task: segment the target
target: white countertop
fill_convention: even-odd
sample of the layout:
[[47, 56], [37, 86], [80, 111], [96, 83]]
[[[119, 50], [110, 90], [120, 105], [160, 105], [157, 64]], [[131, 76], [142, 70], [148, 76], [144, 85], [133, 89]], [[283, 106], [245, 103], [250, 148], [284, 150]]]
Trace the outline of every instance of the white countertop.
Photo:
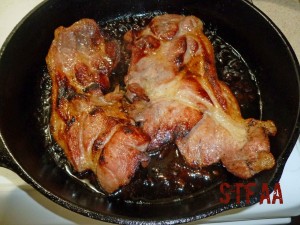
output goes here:
[[[63, 224], [67, 225], [80, 224], [105, 224], [105, 223], [93, 220], [72, 212], [52, 202], [32, 188], [23, 181], [14, 173], [4, 168], [0, 168], [0, 224]], [[284, 204], [267, 205], [265, 204], [260, 205], [258, 204], [247, 208], [231, 210], [201, 221], [202, 223], [223, 222], [222, 224], [227, 224], [223, 221], [249, 220], [257, 219], [254, 224], [281, 224], [290, 222], [289, 216], [300, 215], [300, 199], [287, 193], [300, 193], [300, 182], [299, 178], [300, 170], [300, 144], [298, 140], [297, 146], [292, 153], [287, 163], [282, 177], [280, 182], [283, 193]], [[299, 60], [300, 58], [300, 0], [253, 0], [253, 3], [266, 13], [281, 30], [289, 41]], [[42, 1], [40, 0], [0, 0], [0, 47], [6, 38], [17, 23], [32, 9]], [[289, 215], [284, 214], [287, 206], [290, 207]], [[291, 186], [290, 180], [295, 181]], [[274, 219], [274, 215], [276, 215], [279, 219]], [[263, 210], [267, 208], [268, 214]], [[248, 223], [253, 225], [253, 220]], [[228, 224], [235, 224], [232, 221]], [[238, 224], [243, 224], [239, 221]], [[247, 222], [242, 223], [247, 225]]]

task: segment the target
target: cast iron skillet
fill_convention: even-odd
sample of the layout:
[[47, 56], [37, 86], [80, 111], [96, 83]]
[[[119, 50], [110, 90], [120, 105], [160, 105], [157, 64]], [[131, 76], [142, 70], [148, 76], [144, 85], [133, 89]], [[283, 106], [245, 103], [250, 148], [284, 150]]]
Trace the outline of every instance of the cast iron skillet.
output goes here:
[[[171, 224], [187, 222], [207, 217], [229, 209], [250, 205], [259, 201], [260, 191], [259, 185], [267, 181], [271, 190], [276, 182], [280, 179], [284, 165], [299, 135], [299, 64], [291, 47], [283, 35], [265, 15], [245, 0], [220, 1], [216, 0], [130, 0], [126, 1], [122, 0], [53, 0], [44, 2], [34, 9], [14, 30], [1, 49], [0, 70], [0, 129], [1, 133], [0, 160], [0, 165], [12, 170], [40, 192], [55, 202], [71, 210], [89, 217], [109, 222], [126, 224], [149, 223], [166, 223]], [[37, 98], [37, 88], [41, 78], [40, 74], [45, 65], [45, 57], [53, 37], [53, 30], [61, 25], [68, 26], [80, 19], [86, 17], [101, 21], [127, 14], [133, 14], [157, 11], [157, 10], [170, 13], [187, 14], [192, 14], [215, 25], [220, 36], [237, 49], [255, 71], [260, 87], [263, 105], [262, 119], [272, 119], [278, 127], [278, 133], [276, 137], [271, 139], [271, 148], [277, 160], [277, 165], [274, 169], [262, 173], [249, 180], [258, 184], [249, 204], [241, 197], [242, 201], [236, 205], [234, 195], [228, 204], [221, 204], [219, 200], [221, 194], [218, 186], [213, 188], [202, 194], [181, 201], [162, 204], [130, 204], [119, 201], [109, 200], [98, 195], [72, 179], [52, 161], [48, 159], [36, 118]], [[238, 182], [239, 180], [232, 179], [226, 182]]]

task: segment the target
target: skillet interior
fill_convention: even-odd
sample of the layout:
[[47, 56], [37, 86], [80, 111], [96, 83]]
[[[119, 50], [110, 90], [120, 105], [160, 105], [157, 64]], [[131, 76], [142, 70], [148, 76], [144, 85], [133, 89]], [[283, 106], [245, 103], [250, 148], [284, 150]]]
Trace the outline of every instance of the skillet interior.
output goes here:
[[[45, 58], [52, 40], [54, 29], [61, 25], [68, 26], [80, 19], [86, 17], [101, 21], [130, 13], [134, 14], [159, 10], [171, 13], [192, 14], [217, 26], [218, 34], [226, 41], [236, 48], [247, 61], [251, 68], [255, 68], [263, 103], [263, 119], [272, 119], [278, 127], [278, 133], [276, 137], [271, 139], [271, 149], [277, 160], [277, 167], [272, 170], [260, 174], [250, 181], [259, 184], [266, 182], [271, 186], [280, 179], [284, 164], [292, 149], [299, 134], [299, 65], [289, 45], [275, 27], [246, 1], [225, 1], [212, 0], [164, 1], [143, 1], [133, 0], [129, 1], [69, 0], [64, 1], [54, 0], [45, 2], [25, 18], [10, 37], [1, 52], [0, 69], [0, 124], [1, 134], [9, 153], [13, 156], [12, 162], [8, 165], [28, 182], [48, 197], [62, 205], [70, 209], [85, 215], [110, 222], [127, 223], [133, 223], [141, 221], [151, 222], [155, 221], [177, 223], [203, 218], [231, 208], [243, 206], [247, 203], [235, 204], [235, 198], [227, 205], [221, 204], [219, 187], [214, 188], [202, 195], [180, 202], [165, 204], [128, 204], [121, 202], [109, 201], [82, 187], [82, 185], [72, 179], [47, 158], [43, 143], [43, 139], [37, 125], [36, 113], [37, 103], [37, 91], [45, 63]], [[259, 187], [250, 204], [256, 203], [259, 199]], [[239, 182], [235, 178], [227, 182]]]

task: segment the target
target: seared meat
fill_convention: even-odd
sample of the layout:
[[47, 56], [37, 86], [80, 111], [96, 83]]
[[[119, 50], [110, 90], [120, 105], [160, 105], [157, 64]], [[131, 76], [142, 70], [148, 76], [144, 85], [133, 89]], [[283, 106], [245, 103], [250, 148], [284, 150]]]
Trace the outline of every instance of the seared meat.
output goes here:
[[134, 122], [124, 113], [122, 104], [123, 92], [118, 89], [108, 94], [103, 94], [110, 87], [109, 75], [118, 62], [119, 48], [115, 42], [109, 42], [105, 41], [95, 21], [88, 19], [82, 19], [68, 28], [60, 27], [55, 31], [55, 36], [47, 56], [46, 60], [52, 81], [52, 103], [51, 126], [52, 135], [62, 148], [76, 171], [81, 172], [87, 170], [93, 171], [96, 175], [100, 184], [106, 192], [111, 193], [130, 181], [141, 161], [147, 160], [143, 154], [148, 144], [148, 137], [138, 128], [134, 126]]
[[228, 171], [237, 176], [246, 179], [263, 170], [270, 169], [274, 166], [275, 162], [273, 155], [269, 151], [270, 147], [268, 137], [268, 135], [275, 135], [274, 124], [270, 121], [263, 122], [250, 119], [244, 121], [243, 126], [245, 134], [238, 136], [241, 128], [236, 125], [228, 129], [206, 113], [202, 120], [192, 129], [188, 135], [181, 139], [177, 140], [178, 147], [188, 163], [193, 166], [207, 166], [217, 162], [221, 161]]
[[186, 135], [202, 117], [202, 113], [198, 109], [198, 105], [184, 97], [188, 94], [190, 89], [201, 92], [203, 91], [196, 78], [193, 74], [186, 74], [182, 72], [185, 62], [190, 57], [187, 52], [198, 51], [197, 46], [193, 46], [194, 43], [190, 43], [189, 37], [184, 35], [184, 30], [179, 30], [179, 21], [183, 18], [178, 15], [165, 15], [154, 18], [150, 24], [143, 30], [139, 32], [131, 31], [125, 35], [125, 40], [129, 43], [129, 47], [132, 51], [130, 67], [124, 83], [127, 85], [127, 97], [134, 103], [130, 113], [133, 118], [142, 124], [142, 129], [152, 138], [148, 149], [155, 149], [168, 142], [173, 141], [178, 137]]
[[203, 33], [203, 24], [197, 17], [189, 16], [171, 15], [167, 14], [154, 18], [146, 28], [140, 31], [129, 31], [124, 37], [132, 53], [130, 66], [125, 81], [127, 88], [126, 96], [133, 103], [128, 110], [131, 116], [140, 123], [143, 131], [151, 137], [148, 150], [152, 150], [170, 141], [175, 141], [181, 153], [189, 165], [198, 167], [207, 166], [219, 161], [232, 173], [242, 178], [248, 178], [263, 170], [273, 168], [275, 161], [270, 151], [269, 140], [268, 136], [276, 134], [276, 128], [272, 121], [263, 122], [252, 119], [243, 119], [237, 102], [230, 90], [224, 83], [218, 80], [215, 64], [212, 45]]
[[79, 172], [90, 170], [94, 172], [102, 188], [108, 193], [112, 193], [124, 185], [128, 184], [141, 163], [149, 160], [146, 150], [151, 151], [169, 142], [176, 143], [187, 164], [194, 167], [203, 167], [221, 161], [228, 171], [241, 178], [248, 178], [263, 170], [272, 168], [276, 162], [270, 151], [269, 136], [276, 134], [276, 128], [272, 121], [263, 121], [242, 118], [238, 104], [228, 87], [218, 79], [214, 59], [214, 53], [211, 44], [203, 32], [203, 24], [199, 19], [193, 16], [168, 15], [156, 16], [144, 30], [127, 32], [124, 38], [131, 53], [131, 60], [125, 80], [126, 88], [126, 99], [130, 101], [125, 104], [124, 93], [117, 87], [114, 92], [107, 93], [110, 88], [109, 76], [120, 60], [120, 49], [117, 42], [105, 40], [94, 20], [83, 19], [66, 28], [60, 26], [55, 32], [55, 36], [46, 59], [52, 82], [52, 99], [51, 130], [54, 138], [62, 148], [75, 170]]

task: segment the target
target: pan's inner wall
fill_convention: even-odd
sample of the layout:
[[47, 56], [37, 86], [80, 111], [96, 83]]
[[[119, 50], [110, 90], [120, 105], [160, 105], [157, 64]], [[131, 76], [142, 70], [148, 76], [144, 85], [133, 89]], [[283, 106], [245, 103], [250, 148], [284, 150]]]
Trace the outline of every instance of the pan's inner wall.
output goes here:
[[[278, 127], [278, 135], [271, 141], [273, 152], [280, 161], [282, 156], [286, 157], [293, 146], [288, 146], [289, 141], [295, 138], [294, 132], [299, 110], [299, 80], [293, 55], [278, 32], [257, 12], [246, 1], [192, 0], [176, 0], [171, 2], [166, 0], [148, 1], [132, 0], [128, 1], [74, 0], [52, 0], [46, 2], [25, 19], [7, 43], [2, 53], [0, 63], [0, 117], [1, 133], [8, 148], [24, 172], [21, 176], [28, 181], [33, 181], [38, 189], [52, 199], [68, 208], [91, 217], [112, 222], [127, 223], [131, 221], [159, 221], [184, 222], [209, 216], [238, 205], [222, 205], [219, 200], [220, 194], [218, 187], [210, 190], [207, 194], [190, 199], [180, 203], [145, 205], [127, 204], [117, 201], [110, 202], [96, 195], [71, 179], [57, 167], [55, 163], [44, 158], [43, 145], [39, 131], [32, 122], [36, 120], [35, 115], [37, 104], [34, 100], [39, 80], [37, 76], [44, 64], [44, 59], [53, 38], [53, 30], [60, 25], [69, 26], [75, 21], [85, 17], [93, 18], [98, 21], [105, 20], [130, 13], [135, 14], [160, 10], [169, 13], [192, 14], [217, 26], [219, 35], [238, 50], [245, 58], [251, 68], [255, 68], [264, 105], [262, 119], [272, 119]], [[255, 179], [258, 184], [264, 182], [273, 182], [278, 179], [283, 168], [280, 164], [278, 168], [259, 175]], [[258, 199], [254, 197], [251, 202], [255, 203]]]

